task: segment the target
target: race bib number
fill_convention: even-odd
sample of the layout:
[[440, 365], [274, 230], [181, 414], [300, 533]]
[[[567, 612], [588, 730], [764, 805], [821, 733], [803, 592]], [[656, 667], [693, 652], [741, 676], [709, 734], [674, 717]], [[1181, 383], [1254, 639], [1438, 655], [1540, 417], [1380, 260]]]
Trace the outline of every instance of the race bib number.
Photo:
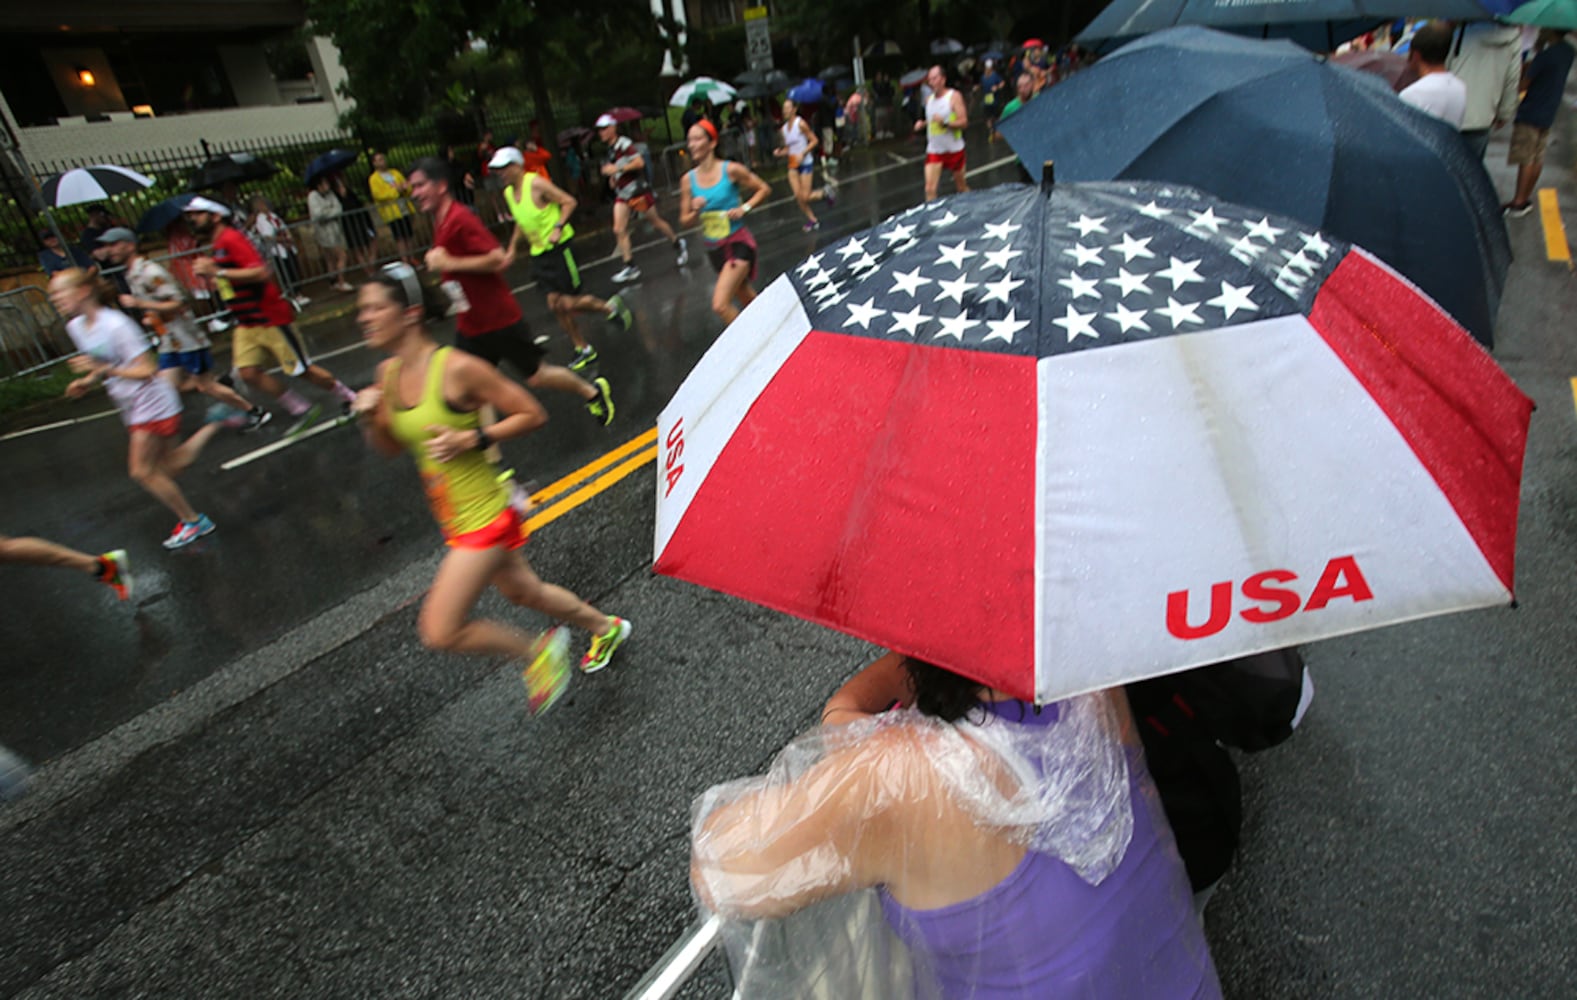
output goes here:
[[214, 276], [213, 281], [221, 299], [227, 301], [235, 298], [235, 292], [231, 283], [222, 274]]
[[707, 211], [701, 213], [701, 221], [703, 238], [709, 241], [718, 241], [726, 238], [731, 232], [731, 221], [725, 211]]

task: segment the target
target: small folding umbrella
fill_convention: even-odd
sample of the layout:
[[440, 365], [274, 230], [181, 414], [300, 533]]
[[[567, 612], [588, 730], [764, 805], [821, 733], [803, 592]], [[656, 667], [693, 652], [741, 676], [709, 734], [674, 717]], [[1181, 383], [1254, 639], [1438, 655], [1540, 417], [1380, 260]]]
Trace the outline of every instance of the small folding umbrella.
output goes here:
[[181, 216], [187, 206], [197, 195], [188, 192], [177, 195], [158, 203], [147, 210], [136, 223], [136, 231], [140, 233], [150, 233], [161, 232], [171, 223]]
[[801, 105], [818, 103], [823, 99], [824, 89], [821, 81], [813, 78], [806, 78], [797, 84], [788, 91], [789, 98]]
[[276, 165], [247, 152], [231, 152], [212, 157], [205, 162], [189, 182], [188, 189], [192, 191], [215, 190], [232, 183], [237, 184], [270, 178], [281, 169]]
[[354, 150], [333, 149], [314, 158], [308, 165], [303, 175], [304, 184], [309, 188], [315, 185], [320, 176], [340, 171], [356, 161], [360, 154]]
[[620, 124], [638, 120], [644, 117], [640, 111], [630, 107], [622, 106], [610, 108], [606, 113]]
[[104, 200], [119, 195], [144, 190], [154, 185], [154, 179], [136, 171], [111, 164], [98, 164], [69, 170], [49, 178], [41, 187], [41, 195], [46, 205], [60, 207]]
[[928, 69], [914, 69], [900, 76], [899, 83], [902, 89], [909, 89], [918, 86], [927, 80], [928, 73]]
[[1168, 29], [1132, 42], [1041, 95], [1000, 124], [1000, 131], [1029, 170], [1051, 159], [1066, 180], [1162, 179], [1193, 185], [1222, 198], [1291, 217], [1367, 248], [1418, 285], [1488, 346], [1512, 254], [1499, 199], [1482, 165], [1452, 127], [1403, 103], [1375, 76], [1330, 63], [1289, 42], [1254, 40], [1197, 27]]
[[1332, 62], [1380, 77], [1393, 91], [1398, 92], [1417, 80], [1419, 76], [1405, 55], [1389, 51], [1372, 49], [1368, 50], [1354, 50], [1331, 57]]
[[659, 416], [655, 569], [931, 661], [1024, 699], [1047, 701], [1233, 657], [1511, 599], [1521, 469], [1532, 403], [1451, 318], [1373, 255], [1301, 224], [1168, 184], [1113, 183], [1034, 188], [1013, 184], [923, 205], [818, 251], [773, 282], [712, 345]]
[[897, 57], [902, 55], [902, 49], [898, 42], [891, 40], [884, 40], [872, 44], [866, 48], [862, 54], [865, 58], [880, 57]]
[[736, 89], [729, 84], [709, 77], [702, 76], [680, 85], [670, 97], [669, 106], [685, 107], [699, 97], [715, 105], [727, 103], [736, 97]]
[[962, 52], [965, 48], [961, 42], [952, 38], [943, 38], [931, 41], [929, 48], [930, 54], [939, 56], [956, 54]]
[[1222, 3], [1211, 0], [1113, 0], [1074, 40], [1082, 44], [1126, 40], [1179, 25], [1198, 25], [1261, 38], [1286, 38], [1312, 51], [1327, 52], [1380, 24], [1398, 17], [1470, 21], [1486, 19], [1487, 11], [1475, 0], [1260, 0], [1256, 2]]
[[1529, 25], [1566, 31], [1577, 30], [1577, 0], [1534, 0], [1514, 8], [1504, 19], [1513, 23]]

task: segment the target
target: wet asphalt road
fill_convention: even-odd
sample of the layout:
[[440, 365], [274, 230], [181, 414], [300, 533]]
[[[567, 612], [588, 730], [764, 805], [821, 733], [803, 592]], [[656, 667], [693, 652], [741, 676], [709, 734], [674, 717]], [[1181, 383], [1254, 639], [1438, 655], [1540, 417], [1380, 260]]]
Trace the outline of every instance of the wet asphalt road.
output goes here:
[[[513, 668], [429, 653], [414, 640], [415, 609], [440, 548], [408, 462], [374, 457], [351, 430], [327, 433], [229, 473], [216, 466], [259, 442], [222, 438], [183, 482], [221, 530], [202, 546], [169, 556], [157, 547], [169, 519], [122, 476], [123, 435], [111, 420], [0, 444], [9, 472], [0, 525], [91, 549], [126, 545], [143, 571], [135, 610], [62, 573], [3, 570], [0, 741], [47, 763], [30, 798], [0, 811], [0, 996], [619, 997], [689, 922], [685, 865], [689, 800], [710, 783], [761, 768], [774, 749], [813, 720], [825, 695], [870, 655], [864, 644], [650, 573], [652, 479], [641, 471], [542, 531], [529, 549], [540, 572], [637, 624], [614, 670], [580, 680], [554, 715], [530, 724]], [[1303, 729], [1285, 746], [1244, 761], [1246, 848], [1206, 915], [1216, 960], [1231, 997], [1570, 996], [1577, 922], [1572, 885], [1574, 650], [1577, 643], [1570, 555], [1577, 540], [1577, 425], [1569, 379], [1577, 370], [1570, 320], [1577, 293], [1567, 269], [1545, 262], [1536, 217], [1512, 224], [1517, 260], [1501, 317], [1497, 358], [1539, 404], [1530, 440], [1518, 565], [1520, 607], [1454, 616], [1323, 643], [1307, 650], [1319, 693]], [[549, 398], [549, 427], [507, 451], [517, 470], [542, 485], [643, 431], [719, 328], [707, 311], [712, 273], [703, 261], [676, 275], [664, 249], [643, 251], [635, 333], [594, 332], [621, 413], [606, 432], [564, 398]], [[822, 234], [803, 235], [786, 205], [751, 217], [764, 249], [762, 282], [840, 232], [863, 228], [919, 199], [919, 167], [897, 167], [850, 183]], [[357, 348], [327, 362], [353, 385], [367, 381], [376, 358]], [[728, 988], [714, 959], [684, 995], [723, 998]], [[344, 323], [313, 328], [320, 353], [354, 343]], [[552, 328], [535, 292], [522, 293], [537, 330]], [[589, 268], [590, 290], [607, 293], [610, 266]], [[1570, 179], [1547, 170], [1568, 205], [1577, 205]], [[1006, 153], [1000, 146], [971, 153], [976, 164]], [[1011, 179], [1008, 167], [975, 182]]]

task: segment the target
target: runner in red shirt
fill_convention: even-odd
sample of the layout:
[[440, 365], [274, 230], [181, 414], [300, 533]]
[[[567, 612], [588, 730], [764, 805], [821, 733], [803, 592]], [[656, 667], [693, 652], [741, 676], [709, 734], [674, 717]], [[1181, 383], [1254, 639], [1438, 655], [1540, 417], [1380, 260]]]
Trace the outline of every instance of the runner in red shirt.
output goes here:
[[272, 279], [270, 268], [247, 237], [229, 224], [230, 209], [205, 197], [195, 197], [185, 208], [185, 217], [199, 237], [211, 240], [210, 256], [201, 257], [193, 264], [195, 273], [213, 279], [236, 324], [232, 340], [232, 362], [244, 382], [275, 397], [296, 420], [286, 435], [298, 433], [321, 415], [321, 406], [311, 403], [268, 372], [271, 361], [289, 376], [302, 378], [335, 395], [347, 420], [355, 394], [324, 367], [313, 362], [291, 325], [295, 313]]
[[519, 305], [502, 276], [508, 258], [503, 247], [472, 211], [462, 205], [451, 195], [447, 165], [437, 157], [426, 157], [413, 164], [408, 172], [414, 201], [435, 219], [434, 247], [426, 253], [426, 267], [442, 273], [446, 289], [458, 285], [460, 312], [456, 319], [456, 347], [498, 365], [505, 359], [518, 368], [527, 385], [569, 393], [583, 400], [589, 412], [606, 426], [613, 421], [614, 407], [608, 382], [600, 377], [588, 382], [566, 367], [544, 363], [542, 350], [533, 341]]

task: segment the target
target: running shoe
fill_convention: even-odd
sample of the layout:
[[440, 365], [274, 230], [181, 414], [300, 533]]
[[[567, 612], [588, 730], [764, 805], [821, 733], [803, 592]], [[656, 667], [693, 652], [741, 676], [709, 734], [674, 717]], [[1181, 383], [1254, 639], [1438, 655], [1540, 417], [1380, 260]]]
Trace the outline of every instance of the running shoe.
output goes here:
[[200, 514], [197, 520], [190, 522], [182, 522], [178, 524], [173, 532], [163, 543], [164, 547], [172, 550], [184, 547], [213, 532], [217, 528], [206, 514]]
[[560, 625], [543, 634], [533, 651], [532, 658], [521, 675], [528, 694], [528, 713], [533, 717], [541, 715], [553, 706], [566, 691], [569, 683], [568, 647], [569, 643], [568, 630]]
[[253, 433], [272, 420], [272, 413], [259, 407], [254, 407], [246, 416], [246, 423], [241, 429], [243, 433]]
[[676, 260], [676, 266], [682, 268], [686, 266], [689, 260], [689, 254], [687, 244], [685, 239], [681, 237], [675, 242]]
[[247, 412], [226, 404], [216, 402], [209, 407], [205, 414], [205, 423], [218, 423], [228, 428], [237, 429], [245, 429], [249, 422], [249, 416]]
[[597, 361], [599, 356], [595, 348], [588, 345], [577, 350], [567, 366], [573, 371], [580, 372]]
[[318, 420], [322, 412], [322, 407], [318, 404], [312, 404], [309, 409], [298, 417], [287, 430], [285, 436], [290, 438], [298, 435]]
[[620, 325], [626, 333], [631, 327], [633, 322], [633, 315], [620, 295], [616, 293], [607, 300], [609, 321]]
[[129, 600], [134, 592], [134, 581], [131, 573], [129, 555], [125, 550], [113, 550], [102, 554], [99, 558], [100, 564], [99, 581], [110, 587], [121, 601]]
[[309, 305], [312, 300], [308, 297], [300, 295], [289, 296], [288, 299], [298, 312], [303, 310]]
[[640, 279], [642, 275], [641, 269], [632, 262], [628, 264], [622, 269], [612, 276], [612, 280], [617, 283], [626, 283], [635, 281]]
[[1524, 217], [1531, 213], [1534, 205], [1530, 202], [1519, 204], [1513, 202], [1503, 205], [1503, 213], [1505, 217], [1512, 218], [1519, 218]]
[[609, 384], [605, 378], [597, 377], [591, 383], [598, 393], [596, 397], [586, 403], [587, 410], [605, 426], [610, 425], [613, 421], [615, 409]]
[[835, 206], [838, 196], [838, 184], [836, 180], [829, 176], [824, 180], [823, 195], [823, 199], [828, 206]]
[[603, 635], [592, 637], [590, 646], [579, 664], [579, 668], [582, 673], [588, 674], [596, 672], [608, 665], [613, 655], [632, 632], [632, 626], [626, 619], [610, 615], [610, 630]]

